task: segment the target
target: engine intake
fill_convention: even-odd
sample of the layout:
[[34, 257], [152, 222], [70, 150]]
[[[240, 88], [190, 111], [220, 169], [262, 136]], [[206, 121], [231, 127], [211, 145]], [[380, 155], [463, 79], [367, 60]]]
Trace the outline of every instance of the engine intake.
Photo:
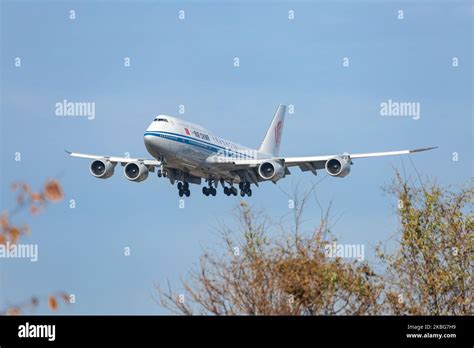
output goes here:
[[351, 166], [351, 162], [349, 158], [347, 157], [335, 157], [328, 160], [325, 165], [325, 168], [328, 174], [332, 176], [339, 177], [343, 177], [347, 176], [350, 172]]
[[95, 160], [91, 163], [90, 168], [90, 174], [97, 178], [106, 179], [112, 176], [114, 173], [115, 164], [107, 160]]
[[147, 167], [141, 162], [130, 162], [125, 165], [124, 170], [124, 174], [127, 179], [131, 181], [138, 182], [140, 182], [144, 180], [148, 177], [149, 171]]
[[283, 166], [279, 163], [275, 161], [267, 161], [269, 162], [264, 162], [260, 164], [258, 168], [258, 172], [261, 178], [268, 180], [276, 181], [280, 179], [284, 176], [285, 172], [285, 170]]

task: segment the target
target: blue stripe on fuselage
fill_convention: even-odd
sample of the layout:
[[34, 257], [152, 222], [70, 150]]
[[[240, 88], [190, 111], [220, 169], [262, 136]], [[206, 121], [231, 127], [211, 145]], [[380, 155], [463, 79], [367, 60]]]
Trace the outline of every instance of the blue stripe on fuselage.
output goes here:
[[148, 135], [160, 137], [166, 139], [188, 144], [205, 149], [209, 151], [218, 153], [219, 152], [223, 152], [224, 155], [235, 155], [238, 157], [252, 158], [254, 157], [231, 150], [221, 146], [206, 142], [206, 141], [175, 133], [159, 131], [148, 131], [143, 135], [146, 136]]

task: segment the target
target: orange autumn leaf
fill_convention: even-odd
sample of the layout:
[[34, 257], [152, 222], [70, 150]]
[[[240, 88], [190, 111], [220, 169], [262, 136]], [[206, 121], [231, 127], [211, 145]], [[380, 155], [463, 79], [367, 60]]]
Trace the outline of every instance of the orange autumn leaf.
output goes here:
[[51, 310], [56, 311], [58, 306], [56, 298], [54, 296], [50, 296], [48, 299], [48, 304]]
[[10, 229], [9, 232], [11, 240], [11, 242], [15, 244], [18, 240], [20, 235], [20, 230], [18, 228], [14, 227]]
[[16, 307], [15, 307], [8, 309], [7, 314], [8, 315], [20, 315], [21, 313], [20, 309]]
[[6, 244], [6, 239], [4, 235], [2, 234], [0, 234], [0, 245], [2, 245]]
[[48, 181], [45, 185], [44, 191], [44, 195], [46, 199], [53, 202], [61, 200], [63, 198], [63, 194], [62, 189], [58, 181], [54, 179]]
[[39, 193], [31, 193], [30, 197], [32, 201], [36, 202], [40, 202], [44, 200], [43, 196]]
[[28, 184], [24, 183], [23, 185], [22, 183], [22, 188], [24, 192], [29, 192], [30, 189]]

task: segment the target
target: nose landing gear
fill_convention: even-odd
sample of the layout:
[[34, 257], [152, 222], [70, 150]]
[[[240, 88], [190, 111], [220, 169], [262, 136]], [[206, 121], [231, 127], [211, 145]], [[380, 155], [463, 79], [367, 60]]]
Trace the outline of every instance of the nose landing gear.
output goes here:
[[[168, 173], [163, 164], [157, 168], [157, 175], [159, 178], [164, 177], [166, 178], [168, 175]], [[161, 160], [163, 163], [163, 159], [158, 159]]]
[[161, 171], [163, 170], [159, 169], [158, 168], [157, 175], [159, 178], [164, 177], [166, 178], [168, 175], [166, 171]]

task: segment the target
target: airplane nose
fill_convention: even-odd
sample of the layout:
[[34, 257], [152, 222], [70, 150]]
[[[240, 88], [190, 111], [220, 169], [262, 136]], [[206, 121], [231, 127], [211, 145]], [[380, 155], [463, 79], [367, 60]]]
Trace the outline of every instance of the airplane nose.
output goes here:
[[144, 134], [144, 142], [147, 147], [150, 145], [151, 145], [153, 139], [151, 138], [155, 138], [151, 135], [152, 130], [153, 132], [152, 125], [151, 123], [150, 125], [146, 130]]
[[151, 136], [146, 133], [144, 135], [144, 139], [145, 145], [147, 145], [151, 142], [150, 141]]
[[145, 133], [144, 138], [144, 143], [145, 147], [150, 154], [155, 158], [159, 155], [156, 148], [156, 144], [154, 144], [154, 139], [155, 137], [149, 134]]

